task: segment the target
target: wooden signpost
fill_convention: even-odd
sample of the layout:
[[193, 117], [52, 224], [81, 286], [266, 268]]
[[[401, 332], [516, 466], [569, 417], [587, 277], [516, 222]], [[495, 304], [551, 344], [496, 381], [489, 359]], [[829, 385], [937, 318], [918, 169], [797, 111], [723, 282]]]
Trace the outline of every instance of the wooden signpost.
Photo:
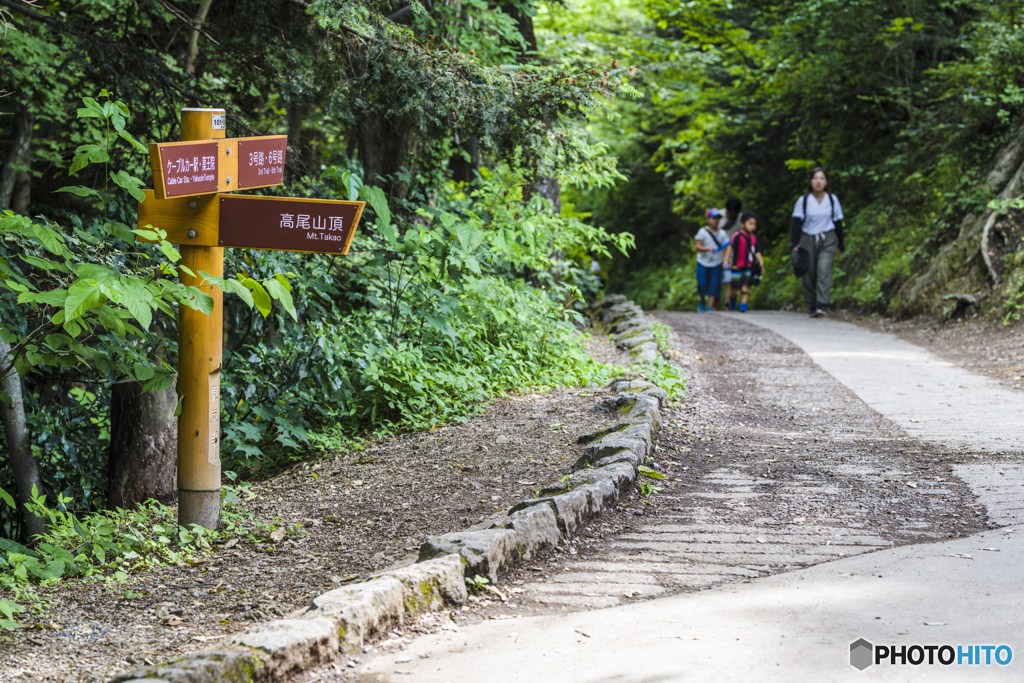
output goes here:
[[[181, 264], [197, 274], [201, 271], [223, 278], [223, 247], [347, 254], [364, 207], [364, 202], [234, 195], [223, 192], [282, 185], [287, 136], [226, 138], [224, 109], [186, 109], [181, 111], [182, 142], [150, 144], [150, 156], [155, 186], [139, 204], [138, 227], [154, 226], [167, 231], [167, 240], [180, 246]], [[179, 524], [216, 529], [220, 516], [220, 377], [223, 331], [223, 291], [207, 283], [201, 288], [213, 297], [214, 305], [210, 315], [183, 306], [179, 307], [179, 362], [177, 388], [183, 399], [178, 425], [178, 454]], [[201, 281], [182, 272], [180, 278], [183, 285], [200, 287]]]

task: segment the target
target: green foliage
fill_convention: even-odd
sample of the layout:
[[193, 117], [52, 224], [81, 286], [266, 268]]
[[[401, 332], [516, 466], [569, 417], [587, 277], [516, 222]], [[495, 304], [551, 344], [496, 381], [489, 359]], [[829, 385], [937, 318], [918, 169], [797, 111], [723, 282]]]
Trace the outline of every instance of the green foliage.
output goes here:
[[[132, 228], [121, 216], [121, 202], [139, 201], [141, 180], [109, 167], [116, 145], [128, 141], [137, 152], [145, 149], [125, 130], [131, 113], [105, 89], [98, 100], [86, 97], [77, 117], [103, 126], [95, 141], [78, 146], [71, 168], [76, 174], [90, 171], [95, 163], [103, 168], [96, 181], [103, 189], [75, 185], [61, 189], [85, 199], [99, 215], [88, 224], [73, 216], [63, 224], [42, 216], [35, 218], [7, 211], [0, 211], [0, 335], [11, 349], [0, 361], [0, 374], [14, 369], [27, 382], [42, 382], [47, 389], [26, 394], [28, 421], [35, 436], [32, 452], [41, 461], [52, 489], [78, 501], [90, 510], [104, 498], [109, 419], [105, 416], [109, 382], [131, 379], [141, 382], [146, 391], [171, 387], [175, 371], [163, 334], [173, 327], [179, 306], [209, 312], [213, 306], [210, 284], [241, 296], [243, 302], [267, 315], [274, 300], [294, 317], [289, 280], [279, 273], [260, 280], [215, 278], [201, 273], [197, 287], [180, 283], [178, 273], [191, 273], [159, 227]], [[42, 394], [52, 394], [46, 405], [41, 405]], [[74, 386], [85, 382], [91, 391]]]
[[[558, 384], [600, 382], [612, 372], [589, 359], [576, 329], [582, 300], [601, 286], [589, 267], [594, 256], [608, 260], [634, 246], [630, 234], [608, 232], [568, 198], [557, 212], [539, 189], [543, 181], [556, 181], [573, 193], [606, 190], [623, 177], [607, 145], [595, 143], [587, 124], [601, 116], [606, 96], [630, 90], [631, 69], [609, 61], [539, 60], [532, 35], [535, 1], [412, 5], [408, 14], [378, 0], [315, 0], [309, 3], [214, 3], [201, 31], [197, 59], [187, 59], [189, 32], [170, 6], [121, 0], [85, 0], [70, 8], [39, 6], [39, 13], [61, 13], [57, 24], [14, 13], [3, 51], [8, 102], [31, 120], [32, 212], [4, 213], [0, 315], [23, 381], [34, 452], [51, 498], [74, 498], [75, 515], [103, 507], [110, 382], [132, 378], [153, 389], [169, 386], [178, 359], [176, 313], [181, 306], [210, 311], [209, 287], [224, 289], [226, 342], [222, 378], [223, 460], [248, 476], [318, 450], [342, 448], [371, 433], [423, 427], [468, 416], [496, 394]], [[135, 230], [135, 206], [149, 168], [135, 141], [175, 140], [181, 106], [224, 106], [234, 134], [289, 131], [288, 187], [263, 192], [368, 201], [363, 221], [348, 257], [228, 249], [223, 279], [195, 272], [199, 285], [182, 287], [180, 256], [157, 225]], [[471, 149], [479, 149], [483, 162], [471, 183], [452, 183], [448, 164]], [[66, 115], [71, 85], [101, 95], [85, 99], [74, 119]], [[67, 187], [39, 169], [65, 167], [68, 157], [77, 185]], [[0, 117], [0, 139], [17, 136], [16, 117]], [[8, 517], [0, 525], [12, 537], [18, 531]], [[0, 465], [0, 485], [8, 485], [12, 474]]]
[[[36, 604], [39, 599], [32, 587], [52, 584], [65, 579], [86, 578], [122, 582], [131, 576], [159, 566], [178, 565], [193, 561], [213, 551], [214, 545], [235, 538], [262, 540], [270, 536], [273, 526], [257, 521], [252, 514], [239, 509], [239, 495], [251, 500], [255, 496], [245, 487], [224, 486], [223, 491], [222, 512], [223, 530], [214, 532], [193, 524], [187, 529], [176, 524], [174, 510], [155, 501], [149, 501], [130, 511], [121, 510], [75, 515], [68, 511], [73, 500], [57, 494], [55, 508], [48, 507], [43, 496], [35, 495], [28, 507], [37, 515], [48, 520], [47, 532], [34, 540], [32, 548], [0, 537], [0, 589], [7, 590], [14, 600], [0, 599], [0, 629], [20, 628], [15, 616], [26, 610], [20, 603]], [[12, 509], [16, 506], [13, 498], [0, 488], [0, 500]]]
[[469, 592], [482, 592], [490, 582], [487, 578], [480, 575], [476, 575], [471, 578], [467, 576], [465, 579]]
[[[592, 18], [587, 47], [638, 64], [642, 101], [617, 103], [622, 118], [600, 129], [631, 180], [613, 189], [588, 193], [576, 201], [603, 225], [633, 231], [640, 247], [627, 268], [621, 258], [605, 267], [611, 291], [622, 291], [641, 304], [692, 311], [690, 278], [693, 235], [703, 222], [703, 212], [734, 194], [758, 214], [761, 245], [773, 256], [784, 257], [793, 202], [805, 190], [809, 168], [824, 164], [847, 213], [848, 253], [839, 259], [835, 293], [838, 303], [872, 309], [897, 308], [900, 287], [915, 278], [944, 245], [957, 237], [960, 218], [977, 205], [985, 166], [1020, 118], [1024, 80], [1018, 67], [1024, 54], [1021, 5], [1010, 1], [941, 3], [817, 0], [777, 4], [721, 2], [714, 0], [680, 3], [646, 0], [649, 22], [638, 24], [634, 12], [604, 14], [602, 3], [583, 2], [577, 21]], [[792, 276], [783, 276], [785, 260], [774, 263], [780, 275], [766, 278], [754, 301], [775, 306], [804, 303]], [[627, 26], [643, 43], [615, 40]], [[558, 31], [572, 22], [561, 18], [551, 24]]]
[[687, 380], [678, 367], [658, 357], [654, 362], [639, 366], [634, 366], [630, 369], [634, 371], [638, 370], [645, 375], [647, 380], [667, 391], [670, 401], [679, 401], [685, 393], [687, 386]]
[[[360, 432], [426, 428], [444, 421], [465, 419], [491, 396], [539, 386], [595, 383], [609, 372], [589, 359], [574, 323], [581, 318], [572, 306], [579, 297], [576, 262], [591, 253], [609, 254], [609, 247], [626, 250], [631, 243], [629, 236], [611, 236], [568, 210], [557, 216], [538, 195], [524, 200], [525, 177], [522, 170], [501, 165], [468, 194], [451, 185], [442, 207], [421, 208], [410, 217], [394, 213], [379, 188], [366, 187], [350, 172], [331, 168], [324, 175], [342, 194], [364, 196], [374, 211], [373, 227], [357, 236], [352, 255], [338, 277], [297, 283], [300, 301], [329, 303], [323, 307], [305, 304], [301, 324], [288, 323], [288, 334], [235, 349], [224, 371], [233, 381], [224, 383], [226, 461], [235, 469], [252, 472], [302, 452], [298, 448], [315, 431], [325, 428], [343, 444]], [[588, 173], [575, 169], [577, 182], [603, 183], [610, 171]], [[545, 292], [515, 276], [530, 273], [549, 287]], [[323, 434], [316, 439], [319, 448], [333, 448]], [[319, 396], [313, 404], [304, 397]]]
[[641, 476], [649, 478], [639, 482], [640, 493], [643, 497], [646, 504], [650, 504], [649, 498], [652, 496], [665, 490], [666, 487], [658, 486], [648, 479], [662, 480], [666, 478], [665, 475], [645, 465], [640, 465], [637, 470]]
[[670, 351], [670, 338], [671, 328], [667, 325], [657, 322], [651, 322], [650, 327], [661, 354], [668, 354]]

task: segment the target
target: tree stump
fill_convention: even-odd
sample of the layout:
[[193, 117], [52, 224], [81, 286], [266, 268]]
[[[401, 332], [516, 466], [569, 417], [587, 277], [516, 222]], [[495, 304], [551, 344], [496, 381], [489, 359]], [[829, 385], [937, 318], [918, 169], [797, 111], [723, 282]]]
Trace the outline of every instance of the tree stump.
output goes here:
[[173, 387], [159, 391], [143, 392], [141, 383], [134, 381], [117, 382], [112, 386], [111, 407], [111, 435], [109, 455], [109, 468], [108, 507], [132, 509], [139, 503], [149, 499], [155, 499], [163, 503], [171, 503], [175, 497], [174, 480], [177, 456], [177, 421], [174, 415], [177, 404], [177, 394]]

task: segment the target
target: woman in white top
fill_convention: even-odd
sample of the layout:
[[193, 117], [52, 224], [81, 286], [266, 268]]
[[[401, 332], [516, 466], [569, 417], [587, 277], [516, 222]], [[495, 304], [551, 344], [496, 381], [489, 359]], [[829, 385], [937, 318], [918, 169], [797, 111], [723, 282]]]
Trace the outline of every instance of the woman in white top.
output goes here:
[[843, 230], [843, 213], [838, 197], [829, 192], [827, 175], [823, 167], [813, 169], [809, 183], [809, 191], [796, 201], [792, 216], [791, 241], [794, 251], [804, 249], [810, 257], [810, 269], [803, 277], [803, 289], [810, 317], [825, 317], [830, 300], [834, 259], [837, 253], [841, 254], [845, 249]]

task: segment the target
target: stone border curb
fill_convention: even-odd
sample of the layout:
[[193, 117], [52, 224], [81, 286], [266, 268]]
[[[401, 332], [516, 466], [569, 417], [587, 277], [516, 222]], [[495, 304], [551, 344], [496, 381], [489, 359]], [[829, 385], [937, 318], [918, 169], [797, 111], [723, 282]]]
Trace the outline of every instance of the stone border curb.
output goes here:
[[[111, 683], [199, 683], [228, 680], [251, 681], [284, 681], [300, 672], [331, 662], [341, 653], [360, 653], [367, 642], [404, 623], [405, 617], [467, 603], [466, 577], [485, 576], [492, 584], [511, 567], [576, 535], [589, 519], [616, 504], [634, 485], [642, 465], [653, 451], [668, 396], [665, 390], [628, 372], [611, 383], [613, 394], [598, 401], [592, 410], [614, 414], [620, 419], [612, 424], [578, 439], [585, 447], [571, 474], [542, 488], [536, 497], [518, 502], [509, 511], [467, 530], [430, 537], [421, 545], [417, 559], [407, 566], [381, 571], [366, 581], [333, 589], [313, 599], [309, 607], [290, 617], [252, 627], [206, 650], [192, 653], [159, 665], [141, 668], [111, 679]], [[591, 304], [591, 318], [607, 330], [621, 352], [618, 363], [652, 362], [660, 354], [650, 324], [639, 307], [621, 295], [609, 295]]]

